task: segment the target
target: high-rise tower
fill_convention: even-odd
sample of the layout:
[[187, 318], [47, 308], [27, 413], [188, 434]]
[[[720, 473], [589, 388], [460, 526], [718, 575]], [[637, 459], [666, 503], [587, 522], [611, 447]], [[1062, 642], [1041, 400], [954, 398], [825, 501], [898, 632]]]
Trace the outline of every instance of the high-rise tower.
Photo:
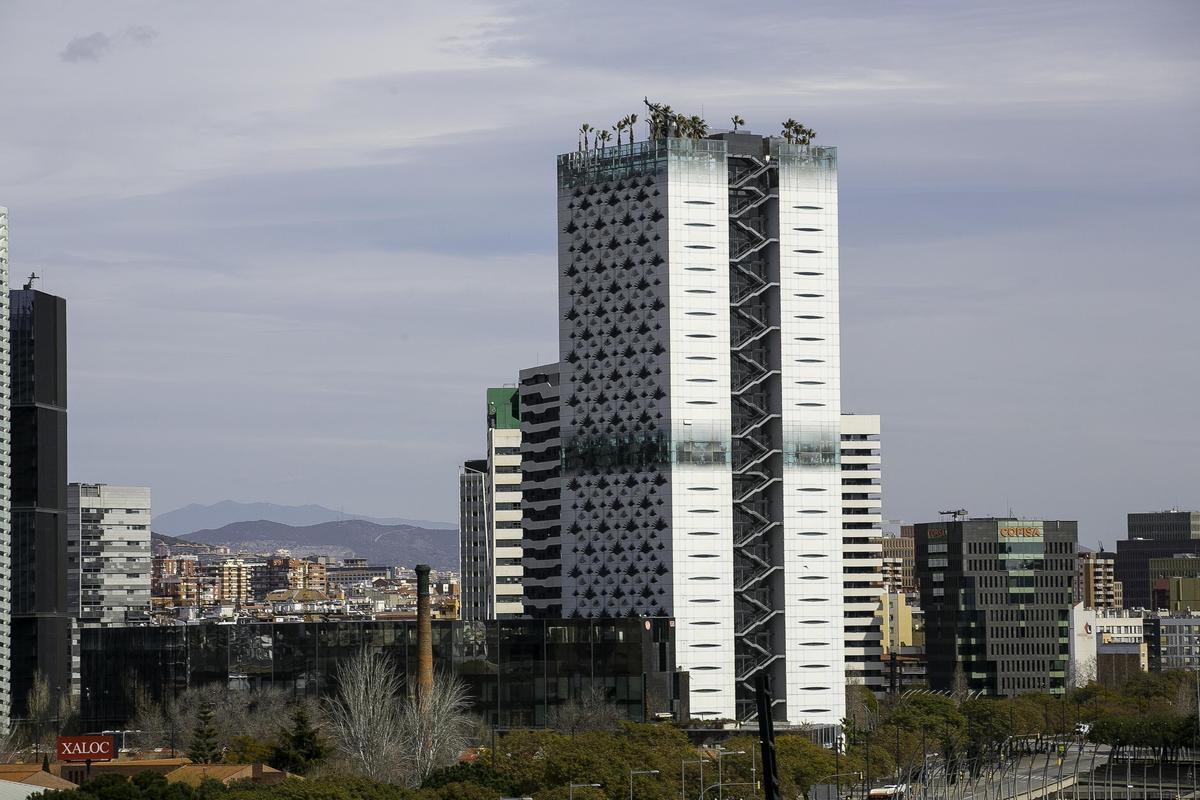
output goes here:
[[567, 154], [558, 158], [561, 386], [563, 614], [589, 617], [667, 615], [676, 618], [677, 666], [690, 672], [690, 708], [692, 717], [752, 719], [754, 677], [762, 671], [772, 676], [777, 720], [836, 726], [844, 715], [841, 484], [838, 466], [840, 399], [836, 151], [739, 132], [694, 139], [665, 138]]
[[54, 703], [71, 687], [71, 613], [68, 601], [67, 478], [66, 304], [63, 298], [28, 288], [10, 292], [11, 400], [11, 447], [12, 481], [11, 499], [13, 602], [12, 636], [13, 648], [11, 702], [16, 716], [27, 717], [26, 699], [39, 672], [46, 680]]
[[8, 217], [7, 208], [0, 206], [0, 732], [8, 731], [11, 718], [11, 603], [13, 587], [11, 556], [12, 545], [10, 516], [11, 474], [9, 454], [10, 400], [9, 366]]

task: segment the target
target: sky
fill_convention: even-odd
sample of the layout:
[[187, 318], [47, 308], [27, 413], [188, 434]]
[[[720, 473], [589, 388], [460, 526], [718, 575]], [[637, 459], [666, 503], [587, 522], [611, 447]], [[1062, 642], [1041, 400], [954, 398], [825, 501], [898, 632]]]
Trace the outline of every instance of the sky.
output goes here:
[[483, 453], [484, 387], [515, 382], [519, 368], [557, 359], [554, 154], [574, 149], [580, 122], [608, 126], [652, 97], [722, 128], [736, 112], [753, 132], [774, 133], [791, 116], [818, 130], [817, 143], [839, 147], [844, 409], [883, 415], [884, 516], [922, 522], [951, 507], [981, 514], [1080, 520], [1081, 541], [1114, 546], [1129, 511], [1200, 507], [1200, 269], [1200, 3], [1180, 2], [706, 2], [630, 4], [564, 2], [76, 2], [0, 0], [0, 204], [9, 207], [11, 281], [18, 286], [30, 272], [68, 301], [70, 479], [152, 486], [156, 511], [223, 500], [318, 503], [355, 513], [457, 520], [457, 465]]

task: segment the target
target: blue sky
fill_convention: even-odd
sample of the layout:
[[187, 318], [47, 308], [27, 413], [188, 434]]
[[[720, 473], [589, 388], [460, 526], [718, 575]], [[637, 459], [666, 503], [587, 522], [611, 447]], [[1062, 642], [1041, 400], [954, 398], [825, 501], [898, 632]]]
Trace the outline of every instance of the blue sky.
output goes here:
[[1081, 538], [1112, 545], [1128, 511], [1200, 505], [1200, 459], [1196, 231], [1200, 212], [1200, 6], [1190, 2], [822, 3], [661, 3], [637, 5], [572, 3], [65, 3], [0, 1], [0, 73], [6, 75], [0, 131], [0, 204], [9, 206], [12, 282], [34, 271], [69, 302], [71, 479], [152, 485], [158, 510], [221, 499], [314, 502], [361, 513], [454, 520], [456, 465], [481, 449], [484, 386], [514, 381], [518, 368], [556, 357], [553, 155], [573, 148], [579, 122], [608, 125], [652, 96], [720, 126], [735, 112], [763, 134], [795, 116], [840, 150], [844, 407], [883, 415], [886, 517], [928, 520], [939, 509], [1081, 519]]

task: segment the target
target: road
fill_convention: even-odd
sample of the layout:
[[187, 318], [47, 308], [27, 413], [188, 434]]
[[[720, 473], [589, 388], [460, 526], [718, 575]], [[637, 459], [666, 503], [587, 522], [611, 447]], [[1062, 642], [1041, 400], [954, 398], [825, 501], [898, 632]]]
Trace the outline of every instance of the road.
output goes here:
[[928, 788], [918, 784], [910, 787], [906, 800], [1002, 800], [1032, 800], [1067, 789], [1074, 785], [1078, 775], [1102, 768], [1108, 763], [1108, 748], [1072, 742], [1068, 745], [1061, 762], [1057, 753], [1024, 756], [1013, 762], [1005, 762], [998, 768], [987, 769], [980, 775], [973, 778], [963, 775], [959, 780], [949, 781], [940, 769], [931, 765]]

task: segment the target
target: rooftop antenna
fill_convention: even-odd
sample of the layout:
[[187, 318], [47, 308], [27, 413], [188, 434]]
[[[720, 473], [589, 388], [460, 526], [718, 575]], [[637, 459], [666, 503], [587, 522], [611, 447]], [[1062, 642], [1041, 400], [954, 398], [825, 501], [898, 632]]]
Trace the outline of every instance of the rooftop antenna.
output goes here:
[[946, 516], [950, 516], [955, 522], [966, 517], [968, 513], [966, 509], [959, 508], [961, 509], [947, 510], [942, 510], [938, 512], [941, 515]]
[[31, 273], [29, 277], [24, 285], [24, 290], [31, 290], [33, 287], [35, 281], [41, 278], [35, 273]]

